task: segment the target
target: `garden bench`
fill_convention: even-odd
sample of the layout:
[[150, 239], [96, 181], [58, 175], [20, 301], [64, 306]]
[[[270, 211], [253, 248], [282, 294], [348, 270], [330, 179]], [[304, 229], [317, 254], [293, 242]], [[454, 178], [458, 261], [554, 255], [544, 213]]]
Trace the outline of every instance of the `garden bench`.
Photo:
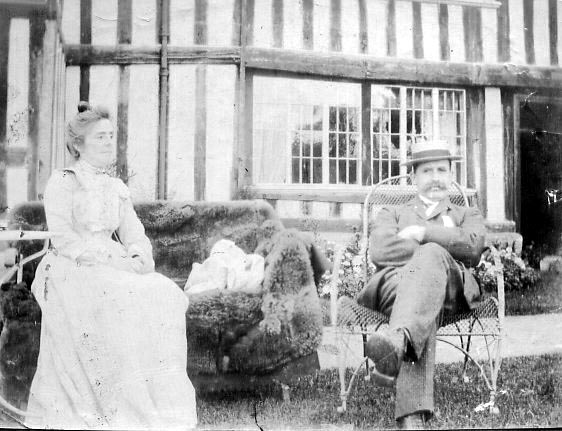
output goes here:
[[[501, 244], [506, 240], [513, 242], [508, 245], [521, 251], [521, 235], [509, 235], [491, 234], [486, 239], [486, 243], [491, 253], [496, 269], [497, 292], [487, 295], [477, 308], [468, 313], [441, 316], [437, 339], [445, 342], [464, 353], [463, 381], [467, 382], [466, 367], [469, 359], [478, 367], [490, 393], [490, 401], [484, 405], [494, 412], [498, 411], [495, 402], [497, 391], [497, 380], [502, 360], [501, 345], [503, 335], [503, 323], [505, 312], [504, 284], [502, 264], [495, 245]], [[331, 346], [339, 358], [340, 399], [341, 403], [337, 411], [344, 412], [356, 378], [364, 365], [366, 369], [366, 380], [370, 379], [370, 361], [365, 354], [365, 345], [369, 335], [388, 325], [388, 316], [359, 305], [354, 298], [339, 295], [337, 279], [333, 278], [330, 289], [331, 313], [331, 323], [337, 346]], [[361, 249], [363, 286], [367, 283], [369, 276], [369, 235], [371, 231], [371, 224], [381, 207], [403, 204], [414, 198], [417, 192], [408, 174], [389, 178], [373, 186], [365, 199], [363, 210], [363, 232]], [[350, 337], [359, 333], [363, 339], [363, 358], [357, 363], [349, 380], [346, 379], [346, 356], [349, 352], [349, 343]], [[485, 343], [488, 359], [488, 365], [480, 364], [470, 351], [472, 337], [482, 337]], [[469, 199], [465, 191], [458, 183], [453, 183], [450, 192], [451, 202], [458, 205], [469, 206]], [[339, 247], [334, 260], [334, 274], [338, 273], [342, 251]], [[449, 341], [449, 337], [460, 337], [460, 346]]]
[[[238, 293], [214, 295], [201, 294], [190, 298], [190, 306], [187, 313], [188, 373], [196, 389], [207, 391], [249, 388], [274, 382], [282, 384], [284, 399], [287, 395], [287, 386], [295, 376], [311, 373], [320, 367], [316, 350], [321, 341], [322, 331], [322, 311], [317, 293], [314, 270], [309, 252], [300, 241], [300, 233], [283, 227], [272, 207], [264, 201], [202, 202], [181, 202], [157, 201], [135, 204], [135, 209], [152, 244], [156, 270], [174, 280], [182, 289], [194, 262], [202, 262], [207, 258], [214, 243], [220, 239], [230, 239], [247, 253], [253, 253], [259, 245], [266, 263], [263, 293], [250, 294]], [[10, 398], [14, 404], [25, 402], [34, 373], [39, 345], [40, 311], [34, 299], [25, 287], [5, 287], [0, 293], [0, 315], [3, 328], [0, 338], [0, 371], [3, 377], [6, 398]], [[9, 229], [42, 231], [47, 229], [42, 202], [26, 202], [12, 209], [9, 216]], [[290, 313], [284, 315], [290, 321], [280, 321], [279, 333], [262, 331], [260, 325], [267, 312], [261, 309], [262, 301], [269, 293], [276, 297], [279, 304], [269, 302], [270, 306], [282, 305], [284, 299], [301, 298]], [[32, 255], [44, 245], [41, 241], [26, 243], [20, 246], [24, 255]], [[33, 279], [37, 261], [25, 267], [23, 280], [29, 287]], [[216, 325], [210, 317], [214, 312], [221, 313], [222, 323]], [[31, 312], [7, 313], [11, 310], [34, 310], [34, 317]], [[224, 364], [227, 356], [231, 359], [228, 368]], [[236, 349], [243, 340], [245, 349]], [[239, 304], [245, 304], [243, 309], [237, 308]]]

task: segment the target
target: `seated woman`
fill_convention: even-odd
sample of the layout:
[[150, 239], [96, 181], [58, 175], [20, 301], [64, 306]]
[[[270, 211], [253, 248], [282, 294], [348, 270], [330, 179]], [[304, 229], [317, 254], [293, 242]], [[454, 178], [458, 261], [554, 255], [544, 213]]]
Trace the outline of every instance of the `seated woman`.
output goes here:
[[134, 210], [128, 189], [122, 181], [109, 175], [106, 170], [115, 158], [114, 129], [107, 110], [80, 102], [77, 115], [68, 123], [66, 147], [76, 160], [73, 166], [54, 173], [47, 184], [44, 201], [48, 229], [57, 233], [52, 242], [53, 247], [39, 264], [31, 289], [42, 309], [41, 342], [37, 370], [31, 387], [26, 425], [51, 428], [186, 429], [196, 427], [195, 391], [186, 373], [186, 312], [189, 302], [180, 288], [169, 279], [155, 272], [151, 245]]

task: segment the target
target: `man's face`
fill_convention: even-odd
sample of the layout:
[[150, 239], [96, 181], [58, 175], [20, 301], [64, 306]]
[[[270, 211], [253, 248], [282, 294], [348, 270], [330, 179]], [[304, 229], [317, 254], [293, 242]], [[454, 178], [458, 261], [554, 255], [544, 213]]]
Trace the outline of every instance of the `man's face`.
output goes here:
[[415, 168], [412, 178], [413, 182], [417, 187], [418, 193], [428, 199], [435, 201], [440, 201], [444, 199], [448, 196], [448, 190], [452, 182], [452, 177], [450, 161], [446, 160], [441, 160], [437, 161], [433, 161], [418, 164]]

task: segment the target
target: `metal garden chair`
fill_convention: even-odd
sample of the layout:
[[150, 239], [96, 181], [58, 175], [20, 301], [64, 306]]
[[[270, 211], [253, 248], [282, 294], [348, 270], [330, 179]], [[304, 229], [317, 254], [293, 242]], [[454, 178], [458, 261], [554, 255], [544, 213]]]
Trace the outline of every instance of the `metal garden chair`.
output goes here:
[[[475, 309], [468, 313], [451, 315], [443, 314], [440, 318], [440, 323], [437, 335], [438, 340], [445, 342], [464, 353], [463, 381], [467, 383], [466, 369], [469, 359], [477, 366], [490, 393], [490, 401], [479, 406], [481, 408], [488, 408], [495, 413], [499, 411], [495, 403], [497, 388], [497, 379], [501, 363], [501, 343], [503, 335], [503, 324], [505, 307], [503, 270], [498, 252], [490, 246], [497, 271], [497, 291], [495, 295], [490, 295]], [[366, 368], [366, 380], [370, 380], [370, 361], [365, 354], [365, 343], [370, 334], [388, 325], [389, 317], [360, 305], [353, 299], [347, 296], [338, 297], [337, 276], [342, 253], [341, 249], [336, 251], [335, 262], [331, 287], [331, 322], [337, 345], [334, 349], [337, 353], [339, 361], [340, 394], [341, 404], [338, 408], [339, 413], [345, 412], [354, 382], [364, 364]], [[363, 208], [363, 232], [361, 250], [363, 271], [362, 277], [365, 284], [368, 280], [369, 253], [368, 249], [371, 224], [379, 210], [383, 207], [406, 203], [416, 195], [416, 187], [411, 184], [410, 175], [390, 177], [373, 186], [365, 200]], [[355, 367], [349, 381], [346, 380], [347, 355], [350, 351], [350, 337], [361, 333], [363, 341], [363, 357]], [[470, 352], [472, 337], [483, 337], [488, 361], [487, 366], [479, 362]], [[452, 203], [470, 207], [467, 195], [460, 185], [454, 182], [451, 187], [449, 196]], [[460, 346], [450, 341], [450, 337], [460, 337]]]

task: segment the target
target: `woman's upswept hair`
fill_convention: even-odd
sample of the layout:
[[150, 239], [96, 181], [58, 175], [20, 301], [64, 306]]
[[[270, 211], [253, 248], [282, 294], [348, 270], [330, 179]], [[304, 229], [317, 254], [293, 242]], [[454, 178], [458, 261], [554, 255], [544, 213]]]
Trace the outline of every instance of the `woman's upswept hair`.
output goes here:
[[103, 119], [107, 119], [111, 120], [110, 114], [107, 108], [103, 106], [91, 106], [87, 101], [80, 101], [78, 105], [78, 113], [68, 122], [66, 130], [66, 146], [71, 155], [76, 159], [79, 159], [80, 155], [78, 147], [84, 143], [84, 138], [90, 126], [96, 122]]

